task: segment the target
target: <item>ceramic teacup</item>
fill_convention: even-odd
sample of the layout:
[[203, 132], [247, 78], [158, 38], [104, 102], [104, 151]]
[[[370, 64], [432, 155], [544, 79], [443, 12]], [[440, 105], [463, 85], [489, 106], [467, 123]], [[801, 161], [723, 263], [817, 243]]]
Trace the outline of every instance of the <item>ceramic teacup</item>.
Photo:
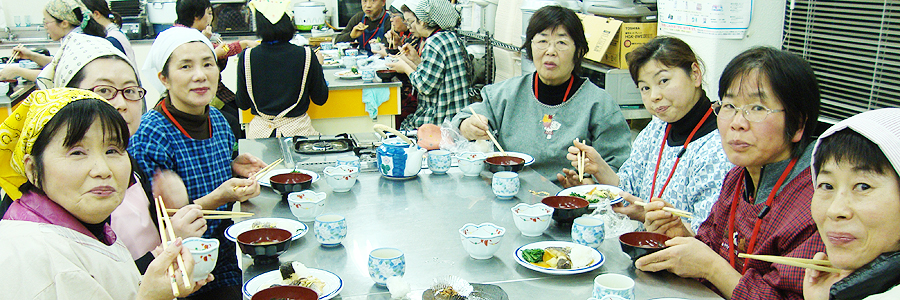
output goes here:
[[352, 156], [343, 156], [336, 159], [335, 166], [350, 166], [359, 169], [361, 168], [360, 158], [354, 155]]
[[444, 174], [450, 169], [452, 160], [451, 156], [451, 152], [444, 150], [433, 150], [428, 152], [428, 168], [435, 174]]
[[634, 300], [634, 280], [627, 276], [613, 273], [608, 273], [604, 274], [601, 274], [595, 277], [593, 288], [592, 297], [602, 299], [609, 295], [615, 295], [623, 298], [627, 300]]
[[475, 259], [488, 259], [492, 257], [500, 247], [500, 243], [505, 232], [505, 228], [496, 225], [491, 223], [484, 223], [477, 225], [469, 223], [459, 229], [462, 244], [470, 256]]
[[376, 76], [376, 70], [369, 67], [360, 68], [361, 78], [364, 82], [373, 82]]
[[514, 221], [516, 226], [524, 236], [529, 236], [534, 237], [542, 235], [544, 231], [548, 228], [551, 222], [554, 209], [542, 203], [537, 203], [532, 205], [524, 203], [520, 203], [510, 209], [513, 213]]
[[492, 191], [499, 199], [511, 199], [519, 192], [520, 184], [518, 173], [507, 171], [493, 173], [492, 184]]
[[368, 262], [368, 270], [370, 277], [374, 280], [376, 284], [383, 286], [386, 284], [386, 280], [395, 276], [403, 276], [405, 273], [406, 265], [405, 256], [401, 250], [394, 248], [378, 248], [370, 252]]
[[350, 190], [356, 182], [359, 174], [359, 169], [355, 167], [344, 165], [333, 167], [326, 167], [323, 172], [327, 183], [331, 186], [334, 192], [346, 192]]
[[293, 215], [301, 221], [306, 222], [314, 221], [316, 217], [324, 211], [326, 194], [321, 192], [319, 193], [309, 190], [305, 190], [303, 191], [290, 193], [288, 196], [289, 207]]
[[605, 236], [604, 227], [604, 221], [601, 219], [589, 216], [583, 216], [575, 219], [572, 226], [571, 234], [573, 242], [590, 247], [595, 248], [599, 247], [603, 241]]
[[190, 237], [183, 240], [183, 246], [187, 248], [191, 253], [195, 263], [191, 277], [191, 280], [196, 281], [200, 281], [206, 279], [208, 275], [214, 268], [216, 264], [218, 255], [219, 241], [216, 239], [207, 239], [194, 237]]
[[329, 50], [334, 49], [334, 44], [331, 42], [321, 42], [320, 45], [321, 49], [324, 50]]
[[324, 214], [315, 218], [314, 229], [317, 241], [323, 246], [330, 247], [340, 245], [343, 239], [346, 237], [348, 228], [346, 220], [343, 216], [335, 214]]
[[465, 152], [457, 155], [459, 162], [459, 167], [465, 176], [479, 176], [482, 171], [484, 167], [484, 160], [487, 156], [483, 153], [477, 152]]

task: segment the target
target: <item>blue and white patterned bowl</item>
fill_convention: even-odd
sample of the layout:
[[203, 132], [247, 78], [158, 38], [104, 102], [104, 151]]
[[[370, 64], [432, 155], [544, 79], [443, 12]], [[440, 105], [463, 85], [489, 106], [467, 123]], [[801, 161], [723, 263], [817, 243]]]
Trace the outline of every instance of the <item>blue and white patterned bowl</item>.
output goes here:
[[396, 276], [402, 277], [405, 273], [406, 264], [404, 255], [401, 250], [394, 248], [378, 248], [370, 252], [368, 263], [368, 271], [371, 278], [380, 286], [386, 286], [386, 279]]
[[493, 174], [492, 183], [492, 191], [499, 199], [511, 199], [519, 192], [520, 182], [517, 173], [509, 171], [501, 171]]
[[433, 150], [428, 152], [428, 167], [433, 173], [438, 174], [444, 174], [450, 169], [452, 162], [451, 152], [444, 150]]
[[605, 236], [604, 225], [604, 221], [601, 219], [588, 216], [583, 216], [575, 219], [572, 226], [571, 234], [573, 242], [590, 247], [595, 248], [599, 247], [603, 241]]
[[335, 214], [327, 214], [325, 215], [321, 215], [315, 218], [314, 229], [317, 241], [323, 246], [330, 247], [340, 245], [342, 241], [347, 235], [348, 228], [346, 220], [343, 216]]

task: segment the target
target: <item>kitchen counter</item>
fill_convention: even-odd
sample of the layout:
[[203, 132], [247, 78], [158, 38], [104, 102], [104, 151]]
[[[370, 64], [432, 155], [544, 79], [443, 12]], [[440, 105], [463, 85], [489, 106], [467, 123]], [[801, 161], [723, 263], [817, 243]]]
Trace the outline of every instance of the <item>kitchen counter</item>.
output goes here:
[[[480, 177], [465, 177], [455, 166], [445, 175], [432, 174], [429, 170], [422, 170], [417, 178], [405, 181], [384, 180], [377, 172], [363, 172], [349, 193], [334, 193], [324, 178], [312, 184], [314, 191], [327, 193], [325, 213], [343, 214], [348, 224], [348, 234], [339, 247], [324, 248], [316, 241], [312, 222], [305, 222], [309, 229], [305, 236], [293, 242], [290, 248], [280, 256], [281, 262], [298, 260], [308, 267], [331, 271], [343, 279], [343, 288], [337, 299], [390, 299], [387, 288], [376, 286], [367, 273], [368, 252], [379, 247], [394, 247], [404, 252], [407, 267], [403, 279], [411, 284], [411, 299], [421, 299], [422, 292], [438, 277], [454, 275], [470, 282], [494, 284], [500, 287], [513, 299], [588, 299], [591, 294], [594, 276], [604, 273], [620, 273], [635, 279], [635, 299], [641, 300], [662, 297], [679, 297], [691, 299], [722, 299], [695, 280], [681, 278], [667, 272], [647, 273], [634, 269], [631, 260], [621, 251], [616, 238], [607, 238], [599, 248], [606, 260], [599, 269], [576, 275], [550, 275], [526, 269], [516, 262], [513, 253], [518, 247], [532, 242], [554, 240], [571, 241], [569, 230], [552, 225], [541, 237], [523, 237], [514, 224], [510, 208], [519, 203], [536, 203], [543, 197], [530, 194], [529, 190], [544, 191], [554, 194], [561, 189], [528, 167], [519, 173], [521, 184], [520, 192], [513, 200], [499, 200], [491, 193], [489, 172], [483, 172]], [[489, 221], [507, 229], [498, 252], [490, 259], [476, 260], [469, 257], [460, 242], [458, 229], [468, 222], [478, 224]], [[279, 217], [295, 220], [286, 203], [271, 189], [264, 187], [259, 196], [239, 204], [237, 209], [254, 213], [254, 218]], [[276, 139], [239, 140], [239, 151], [252, 153], [269, 163], [283, 156]], [[260, 273], [278, 269], [276, 265], [253, 265], [250, 256], [240, 255], [244, 283]]]

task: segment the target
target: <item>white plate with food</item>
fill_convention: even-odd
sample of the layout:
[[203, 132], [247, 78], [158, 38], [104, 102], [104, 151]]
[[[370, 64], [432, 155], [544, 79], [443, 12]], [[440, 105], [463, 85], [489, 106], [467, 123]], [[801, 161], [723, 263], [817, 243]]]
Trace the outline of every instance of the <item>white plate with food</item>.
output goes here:
[[[534, 158], [528, 154], [517, 152], [506, 151], [506, 155], [521, 158], [525, 160], [525, 166], [529, 166], [535, 162]], [[504, 155], [500, 152], [492, 152], [487, 154], [487, 157], [501, 156]]]
[[623, 190], [618, 187], [609, 185], [597, 184], [592, 185], [583, 185], [571, 187], [563, 190], [555, 194], [558, 196], [573, 196], [585, 199], [590, 203], [589, 207], [596, 208], [601, 200], [608, 199], [611, 205], [619, 203], [624, 201], [624, 198], [618, 195]]
[[[319, 296], [318, 300], [325, 300], [330, 299], [339, 294], [343, 287], [342, 279], [337, 275], [329, 271], [320, 269], [308, 268], [311, 275], [325, 283]], [[260, 274], [252, 278], [243, 285], [242, 292], [245, 297], [249, 299], [257, 292], [261, 290], [283, 282], [280, 270], [275, 270]]]
[[327, 60], [322, 63], [322, 67], [325, 68], [336, 68], [341, 67], [343, 66], [341, 61], [337, 60]]
[[311, 182], [315, 182], [319, 180], [320, 176], [316, 172], [302, 169], [276, 169], [278, 170], [273, 170], [269, 172], [262, 178], [258, 179], [259, 185], [267, 187], [271, 187], [270, 178], [276, 175], [284, 174], [294, 172], [306, 174], [312, 176]]
[[[596, 249], [570, 242], [562, 241], [542, 241], [524, 245], [515, 250], [514, 255], [517, 262], [524, 267], [543, 273], [554, 275], [567, 275], [578, 274], [591, 271], [600, 267], [605, 261], [603, 254]], [[560, 263], [562, 255], [559, 255], [560, 249], [569, 249], [569, 253], [564, 253], [569, 261], [569, 268], [565, 268], [565, 266]], [[532, 250], [539, 249], [542, 251], [540, 256], [541, 261], [534, 263], [528, 260], [535, 261], [534, 258], [538, 258]], [[547, 250], [548, 248], [555, 249], [554, 251]], [[555, 268], [551, 265], [557, 263]]]
[[225, 231], [225, 237], [232, 241], [236, 241], [238, 235], [249, 230], [260, 228], [277, 228], [284, 229], [292, 233], [292, 240], [296, 240], [305, 235], [308, 231], [308, 226], [301, 222], [295, 220], [283, 218], [258, 218], [239, 222], [228, 227]]
[[361, 73], [355, 73], [351, 71], [353, 70], [345, 70], [343, 71], [339, 71], [334, 73], [335, 76], [341, 79], [356, 79], [361, 78]]

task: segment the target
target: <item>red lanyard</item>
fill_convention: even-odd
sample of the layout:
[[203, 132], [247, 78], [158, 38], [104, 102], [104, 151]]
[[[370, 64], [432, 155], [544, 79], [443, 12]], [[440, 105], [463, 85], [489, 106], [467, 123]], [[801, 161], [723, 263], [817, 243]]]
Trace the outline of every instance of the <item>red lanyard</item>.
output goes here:
[[[568, 96], [569, 94], [574, 81], [574, 75], [570, 75], [570, 81], [563, 99], [563, 102], [566, 102], [568, 100]], [[538, 77], [537, 73], [535, 73], [534, 80], [534, 90], [535, 98], [538, 99]]]
[[384, 14], [379, 25], [368, 39], [366, 39], [365, 35], [365, 31], [363, 31], [362, 35], [363, 41], [362, 45], [363, 47], [368, 44], [369, 41], [376, 36], [378, 32], [381, 28], [388, 13], [384, 12]]
[[[773, 188], [768, 197], [764, 207], [757, 216], [747, 251], [748, 254], [752, 254], [754, 250], [763, 218], [767, 215], [774, 201], [775, 195], [791, 171], [797, 160], [796, 156], [790, 161]], [[741, 172], [738, 178], [739, 187], [733, 196], [728, 225], [729, 235], [726, 237], [729, 241], [729, 260], [731, 265], [736, 269], [735, 252], [737, 248], [735, 244], [735, 221], [738, 203], [741, 199], [740, 196], [743, 192], [744, 176], [744, 172]], [[745, 273], [747, 266], [747, 261], [745, 258], [743, 269], [740, 274]]]
[[[166, 107], [165, 103], [160, 103], [161, 107], [164, 112], [172, 122], [186, 137], [194, 139], [187, 133], [187, 132], [180, 124], [171, 114]], [[211, 121], [208, 121], [209, 125], [210, 138], [212, 136]]]
[[[675, 171], [679, 163], [680, 159], [685, 153], [687, 148], [693, 137], [709, 116], [712, 111], [710, 107], [698, 124], [693, 129], [687, 138], [682, 149], [678, 154], [675, 162], [668, 176], [657, 197], [657, 198], [661, 198]], [[652, 198], [655, 188], [657, 176], [663, 153], [671, 127], [670, 123], [666, 128], [666, 129], [659, 152], [652, 182], [650, 194]], [[647, 199], [651, 201], [653, 199]]]

